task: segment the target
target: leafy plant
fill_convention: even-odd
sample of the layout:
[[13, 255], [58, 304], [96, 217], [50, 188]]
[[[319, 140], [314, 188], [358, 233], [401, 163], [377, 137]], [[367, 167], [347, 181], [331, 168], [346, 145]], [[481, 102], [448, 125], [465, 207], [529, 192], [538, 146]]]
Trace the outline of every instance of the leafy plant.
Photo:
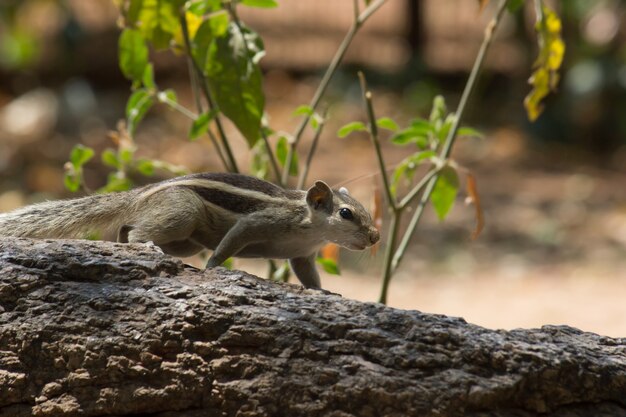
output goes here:
[[[338, 137], [344, 137], [355, 131], [367, 130], [374, 146], [391, 216], [384, 259], [383, 282], [379, 301], [386, 304], [389, 284], [405, 253], [409, 243], [423, 214], [425, 206], [430, 202], [440, 220], [444, 220], [455, 202], [460, 185], [457, 163], [449, 157], [457, 136], [471, 136], [482, 137], [481, 133], [472, 128], [460, 126], [465, 109], [497, 27], [505, 11], [516, 12], [524, 2], [517, 0], [500, 0], [494, 16], [486, 28], [483, 41], [464, 89], [457, 111], [448, 113], [444, 98], [440, 96], [435, 97], [429, 119], [417, 118], [412, 120], [407, 127], [401, 128], [390, 118], [376, 119], [372, 102], [372, 94], [368, 88], [363, 74], [359, 73], [369, 125], [359, 122], [348, 123], [337, 132]], [[561, 24], [558, 16], [547, 7], [542, 0], [535, 0], [537, 15], [537, 28], [540, 51], [530, 82], [534, 88], [524, 102], [530, 119], [535, 120], [541, 111], [541, 101], [556, 85], [565, 47], [560, 37]], [[398, 146], [415, 146], [416, 150], [401, 161], [395, 169], [391, 178], [387, 175], [388, 170], [382, 154], [378, 131], [380, 127], [394, 132], [389, 141]], [[467, 173], [467, 192], [476, 209], [476, 227], [471, 237], [476, 239], [485, 225], [475, 179], [471, 173]], [[400, 220], [409, 207], [414, 208], [412, 217], [400, 240]], [[428, 163], [427, 173], [416, 184], [412, 185], [419, 168]], [[411, 188], [401, 199], [398, 195], [398, 187], [405, 180]], [[490, 0], [478, 0], [482, 9]]]
[[[196, 140], [206, 134], [226, 171], [239, 172], [239, 168], [222, 124], [222, 118], [228, 118], [239, 131], [253, 153], [251, 173], [266, 179], [272, 171], [277, 183], [285, 186], [290, 176], [299, 176], [298, 186], [303, 188], [326, 118], [317, 113], [317, 108], [324, 93], [352, 40], [366, 20], [384, 4], [387, 0], [365, 1], [365, 8], [360, 12], [360, 0], [354, 0], [355, 17], [353, 23], [324, 76], [310, 104], [298, 107], [295, 114], [303, 120], [294, 134], [276, 132], [264, 124], [265, 99], [262, 88], [262, 75], [259, 64], [265, 53], [263, 41], [257, 33], [239, 20], [237, 7], [273, 8], [279, 6], [275, 0], [165, 0], [113, 0], [120, 10], [122, 31], [119, 38], [118, 51], [120, 70], [131, 83], [131, 93], [126, 106], [126, 125], [111, 136], [118, 149], [107, 149], [102, 154], [102, 162], [113, 170], [106, 185], [99, 191], [119, 191], [131, 187], [131, 174], [152, 175], [155, 169], [166, 169], [179, 174], [184, 170], [161, 161], [137, 158], [134, 136], [143, 119], [155, 105], [165, 105], [190, 119], [189, 140]], [[190, 109], [180, 104], [174, 91], [160, 86], [156, 81], [151, 55], [168, 50], [185, 60], [190, 69], [190, 81], [195, 97], [195, 109]], [[82, 146], [73, 151], [70, 162], [66, 166], [66, 186], [71, 190], [86, 189], [81, 167], [96, 154], [93, 149]], [[307, 125], [312, 127], [314, 139], [301, 170], [296, 150]], [[339, 272], [335, 260], [324, 257], [320, 264], [329, 272]]]
[[[291, 177], [298, 177], [297, 186], [303, 189], [327, 118], [326, 109], [319, 111], [323, 96], [352, 41], [364, 24], [388, 0], [353, 0], [355, 18], [322, 78], [310, 102], [297, 108], [293, 115], [302, 119], [293, 133], [278, 131], [267, 125], [262, 85], [263, 79], [259, 64], [265, 53], [263, 41], [255, 31], [238, 18], [238, 7], [272, 8], [279, 6], [276, 0], [113, 0], [120, 10], [122, 30], [118, 46], [120, 70], [131, 83], [131, 93], [126, 106], [126, 122], [111, 136], [116, 148], [104, 150], [101, 157], [103, 163], [112, 169], [107, 185], [99, 191], [126, 190], [131, 184], [130, 177], [135, 174], [152, 175], [155, 169], [165, 169], [180, 175], [185, 170], [158, 160], [137, 158], [134, 136], [143, 119], [155, 106], [164, 105], [190, 119], [189, 141], [206, 135], [226, 171], [240, 172], [222, 122], [225, 117], [237, 128], [252, 154], [252, 173], [262, 178], [273, 177], [276, 183], [285, 187]], [[477, 224], [473, 236], [478, 236], [484, 223], [475, 178], [461, 169], [449, 156], [457, 136], [482, 136], [476, 129], [459, 126], [470, 95], [496, 28], [505, 10], [516, 13], [524, 0], [499, 0], [496, 13], [485, 32], [485, 36], [457, 110], [449, 113], [443, 96], [435, 97], [429, 118], [414, 118], [404, 127], [387, 117], [375, 118], [371, 94], [361, 74], [361, 83], [369, 123], [350, 122], [337, 131], [340, 138], [356, 131], [369, 131], [378, 161], [387, 203], [391, 212], [380, 301], [386, 303], [389, 281], [401, 261], [426, 205], [430, 202], [441, 221], [447, 216], [454, 204], [460, 186], [459, 171], [467, 178], [467, 192], [476, 207]], [[537, 28], [540, 50], [531, 81], [533, 88], [525, 102], [529, 118], [533, 121], [540, 113], [542, 100], [556, 85], [564, 51], [558, 16], [540, 0], [534, 0], [537, 12]], [[188, 64], [195, 105], [194, 110], [183, 106], [172, 89], [164, 88], [157, 83], [151, 56], [167, 50]], [[66, 186], [73, 191], [84, 188], [83, 167], [96, 153], [91, 149], [79, 145], [73, 150], [67, 165]], [[413, 149], [388, 176], [378, 137], [379, 128], [390, 131], [392, 144]], [[322, 250], [318, 262], [328, 273], [339, 273], [336, 250]], [[302, 137], [309, 129], [314, 137], [305, 159], [297, 157]], [[275, 279], [286, 280], [290, 274], [287, 264], [277, 267], [272, 261], [269, 275]], [[400, 241], [400, 219], [409, 207], [414, 207], [412, 218]], [[478, 0], [483, 8], [490, 0]], [[400, 197], [400, 192], [406, 185], [408, 191]], [[425, 175], [417, 180], [418, 173], [425, 171]]]

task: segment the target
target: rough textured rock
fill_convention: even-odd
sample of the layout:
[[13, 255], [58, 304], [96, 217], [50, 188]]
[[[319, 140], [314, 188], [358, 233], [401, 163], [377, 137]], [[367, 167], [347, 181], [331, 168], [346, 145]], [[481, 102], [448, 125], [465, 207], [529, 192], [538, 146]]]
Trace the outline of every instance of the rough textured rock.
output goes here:
[[535, 330], [494, 331], [465, 323], [462, 319], [398, 310], [377, 304], [346, 300], [337, 295], [270, 282], [244, 273], [219, 268], [203, 273], [143, 246], [81, 241], [36, 241], [24, 239], [0, 240], [0, 416], [92, 416], [117, 415], [192, 416], [409, 416], [530, 416], [540, 414], [559, 416], [599, 415], [626, 416], [626, 339], [612, 339], [566, 327], [548, 326]]

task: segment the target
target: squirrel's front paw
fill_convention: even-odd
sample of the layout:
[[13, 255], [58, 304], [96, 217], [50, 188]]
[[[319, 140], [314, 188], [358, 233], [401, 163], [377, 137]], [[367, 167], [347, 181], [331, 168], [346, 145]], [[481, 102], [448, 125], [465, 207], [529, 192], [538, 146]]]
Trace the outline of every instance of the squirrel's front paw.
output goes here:
[[152, 241], [148, 241], [142, 244], [145, 245], [145, 246], [162, 254], [164, 254], [163, 250], [157, 245]]

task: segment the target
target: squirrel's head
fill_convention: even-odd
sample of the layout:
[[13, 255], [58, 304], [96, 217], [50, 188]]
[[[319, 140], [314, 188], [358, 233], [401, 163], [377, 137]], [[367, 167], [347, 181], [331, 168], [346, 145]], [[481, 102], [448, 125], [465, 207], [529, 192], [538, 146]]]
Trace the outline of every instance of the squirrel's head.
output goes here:
[[325, 228], [324, 238], [329, 241], [352, 250], [362, 250], [378, 242], [380, 235], [378, 231], [374, 226], [370, 215], [363, 205], [349, 195], [347, 190], [343, 187], [338, 190], [333, 190], [325, 183], [317, 180], [314, 185], [307, 191], [306, 200], [310, 208], [315, 223]]

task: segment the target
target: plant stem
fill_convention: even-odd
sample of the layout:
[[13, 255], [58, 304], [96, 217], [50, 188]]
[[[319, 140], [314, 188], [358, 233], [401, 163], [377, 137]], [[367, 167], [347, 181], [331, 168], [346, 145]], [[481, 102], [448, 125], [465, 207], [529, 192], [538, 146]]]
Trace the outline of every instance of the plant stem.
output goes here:
[[270, 145], [269, 140], [265, 131], [262, 126], [259, 130], [260, 130], [260, 134], [266, 148], [267, 153], [273, 170], [277, 181], [280, 186], [281, 184], [281, 172]]
[[[198, 78], [201, 89], [207, 101], [208, 106], [210, 110], [216, 108], [215, 103], [210, 90], [209, 90], [207, 81], [201, 68], [193, 57], [185, 12], [186, 11], [182, 7], [180, 17], [181, 25], [186, 52], [192, 62]], [[229, 162], [229, 167], [231, 172], [239, 173], [239, 170], [220, 118], [218, 114], [214, 119], [216, 126], [226, 153], [226, 156]]]
[[506, 8], [507, 0], [501, 0], [496, 13], [486, 28], [484, 38], [463, 92], [461, 97], [453, 124], [449, 132], [440, 155], [442, 161], [449, 157], [452, 147], [455, 141], [462, 117], [464, 114], [469, 97], [472, 92], [483, 64], [486, 53], [492, 41], [494, 33]]
[[418, 194], [432, 179], [435, 176], [440, 172], [441, 168], [434, 167], [428, 171], [425, 176], [421, 179], [419, 183], [415, 185], [407, 195], [402, 199], [398, 205], [398, 209], [404, 209], [413, 202], [414, 199]]
[[[189, 76], [192, 87], [192, 91], [194, 98], [195, 103], [199, 114], [203, 114], [203, 108], [200, 95], [198, 93], [198, 88], [199, 80], [194, 68], [193, 58], [189, 55], [187, 58]], [[217, 139], [211, 130], [207, 128], [207, 134], [214, 148], [217, 152], [218, 156], [224, 167], [228, 172], [229, 168], [228, 162], [225, 159], [223, 151], [217, 140]]]
[[[344, 56], [355, 35], [366, 20], [388, 0], [376, 0], [369, 5], [354, 21], [335, 54], [320, 83], [309, 105], [312, 110], [315, 111], [332, 78]], [[300, 140], [304, 130], [310, 119], [310, 115], [305, 115], [303, 119], [295, 132], [293, 141], [289, 147], [285, 165], [283, 169], [282, 183], [287, 184], [289, 173], [289, 168], [293, 161], [295, 150]]]
[[[482, 68], [487, 51], [491, 43], [496, 29], [506, 8], [507, 0], [500, 0], [497, 11], [485, 30], [484, 38], [465, 87], [457, 110], [455, 120], [449, 132], [440, 154], [440, 158], [443, 162], [449, 158], [452, 147], [454, 144], [459, 126], [465, 111], [469, 97], [476, 83], [479, 73]], [[392, 265], [394, 271], [398, 267], [404, 255], [415, 230], [422, 216], [425, 207], [429, 200], [439, 176], [437, 172], [429, 181], [423, 193], [419, 204], [415, 212], [399, 246], [393, 258]]]
[[426, 182], [426, 187], [419, 203], [415, 211], [399, 245], [396, 251], [393, 255], [393, 258], [391, 262], [392, 274], [396, 270], [404, 255], [416, 228], [420, 220], [426, 205], [430, 198], [423, 198], [426, 196], [430, 196], [436, 183], [437, 173]]
[[312, 163], [312, 159], [315, 153], [320, 136], [323, 129], [324, 128], [327, 115], [327, 111], [324, 111], [322, 118], [316, 131], [304, 165], [303, 170], [301, 174], [298, 182], [297, 189], [302, 189], [306, 182], [310, 167]]
[[393, 270], [391, 261], [399, 229], [401, 213], [400, 212], [392, 211], [391, 221], [384, 258], [383, 281], [381, 291], [378, 302], [385, 304], [387, 303], [389, 284], [394, 271]]
[[174, 101], [170, 99], [164, 94], [158, 93], [156, 98], [161, 102], [166, 104], [174, 110], [179, 112], [188, 118], [194, 121], [199, 117], [197, 115], [185, 107]]
[[364, 75], [360, 70], [358, 74], [368, 117], [369, 121], [369, 133], [375, 150], [388, 203], [390, 208], [394, 213], [397, 212], [397, 206], [396, 201], [391, 190], [387, 172], [385, 168], [386, 167], [378, 137], [378, 128], [376, 121], [372, 100], [372, 96], [371, 91], [368, 90], [367, 83]]

